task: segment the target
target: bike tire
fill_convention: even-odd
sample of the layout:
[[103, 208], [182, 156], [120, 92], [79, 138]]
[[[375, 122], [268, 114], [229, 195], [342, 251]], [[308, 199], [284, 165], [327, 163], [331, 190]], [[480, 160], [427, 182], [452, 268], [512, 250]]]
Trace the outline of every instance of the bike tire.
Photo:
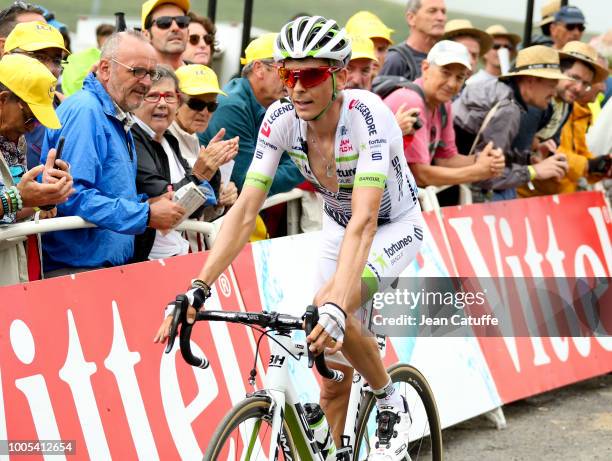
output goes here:
[[[443, 461], [443, 449], [441, 427], [438, 412], [433, 393], [424, 376], [416, 369], [409, 365], [400, 363], [394, 365], [387, 370], [393, 383], [405, 383], [415, 391], [424, 407], [429, 428], [430, 452], [426, 457], [420, 458], [414, 458], [414, 454], [411, 454], [413, 461], [425, 459], [430, 459], [433, 461]], [[363, 458], [360, 453], [360, 449], [365, 436], [368, 423], [375, 408], [375, 397], [370, 391], [362, 397], [359, 414], [357, 419], [355, 445], [353, 460], [358, 461]], [[412, 410], [411, 406], [409, 401], [409, 409]], [[415, 448], [414, 442], [411, 449]]]
[[[261, 426], [266, 425], [267, 430], [271, 431], [270, 409], [271, 403], [269, 398], [257, 396], [247, 398], [233, 407], [226, 415], [217, 428], [211, 439], [204, 455], [204, 461], [216, 461], [219, 457], [227, 443], [231, 443], [229, 438], [234, 431], [242, 424], [249, 420], [261, 421]], [[279, 448], [278, 452], [279, 458], [269, 458], [281, 460], [290, 459], [298, 459], [297, 452], [286, 423], [283, 418], [282, 426], [282, 430], [291, 458], [286, 458], [282, 450]], [[248, 457], [248, 461], [254, 461], [258, 459], [257, 457]], [[264, 453], [262, 457], [268, 458]]]

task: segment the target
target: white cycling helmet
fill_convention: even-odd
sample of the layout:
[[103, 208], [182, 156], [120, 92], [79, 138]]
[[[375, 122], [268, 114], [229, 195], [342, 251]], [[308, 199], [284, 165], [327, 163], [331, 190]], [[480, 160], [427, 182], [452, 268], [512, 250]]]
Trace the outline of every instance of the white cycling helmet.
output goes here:
[[339, 27], [336, 21], [319, 16], [302, 16], [284, 25], [281, 30], [274, 44], [274, 60], [281, 61], [288, 59], [321, 58], [339, 62], [342, 67], [346, 66], [350, 60], [351, 52], [351, 43], [344, 28]]

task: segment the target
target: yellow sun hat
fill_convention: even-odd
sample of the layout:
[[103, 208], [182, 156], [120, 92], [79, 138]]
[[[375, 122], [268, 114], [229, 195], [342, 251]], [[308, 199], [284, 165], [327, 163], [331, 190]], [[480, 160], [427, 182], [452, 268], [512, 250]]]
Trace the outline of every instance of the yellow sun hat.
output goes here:
[[53, 102], [57, 80], [44, 64], [35, 59], [22, 54], [5, 54], [0, 61], [0, 82], [27, 104], [38, 121], [47, 128], [54, 129], [62, 128], [54, 108]]

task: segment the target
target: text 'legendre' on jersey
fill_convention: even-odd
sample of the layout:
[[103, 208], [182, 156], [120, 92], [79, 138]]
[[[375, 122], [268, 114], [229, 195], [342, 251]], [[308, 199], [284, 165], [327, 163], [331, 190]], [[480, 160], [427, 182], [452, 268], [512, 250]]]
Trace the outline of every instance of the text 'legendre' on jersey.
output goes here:
[[418, 210], [417, 187], [404, 156], [402, 134], [390, 109], [373, 93], [362, 90], [344, 90], [341, 112], [337, 128], [334, 148], [339, 192], [329, 191], [318, 182], [309, 165], [307, 138], [307, 122], [299, 119], [290, 100], [286, 98], [279, 100], [269, 107], [259, 133], [255, 154], [246, 177], [245, 186], [253, 186], [268, 191], [283, 152], [287, 152], [305, 177], [323, 196], [325, 213], [340, 225], [346, 226], [350, 220], [352, 191], [356, 187], [378, 187], [384, 190], [378, 218], [379, 225], [395, 221], [411, 211]]

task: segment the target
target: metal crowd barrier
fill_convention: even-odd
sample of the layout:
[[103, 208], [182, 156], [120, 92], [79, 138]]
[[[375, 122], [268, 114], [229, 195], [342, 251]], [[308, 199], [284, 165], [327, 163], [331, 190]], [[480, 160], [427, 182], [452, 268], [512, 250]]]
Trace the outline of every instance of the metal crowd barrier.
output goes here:
[[[48, 219], [27, 221], [0, 227], [0, 242], [15, 242], [22, 241], [25, 236], [57, 231], [91, 228], [96, 226], [77, 216], [71, 216]], [[275, 195], [267, 199], [262, 208], [263, 209], [283, 203], [288, 203], [288, 221], [292, 220], [288, 225], [288, 231], [291, 226], [291, 234], [299, 233], [299, 201], [305, 192], [297, 188], [289, 192]], [[207, 222], [196, 220], [186, 220], [177, 226], [176, 231], [194, 231], [202, 234], [207, 247], [211, 247], [216, 239], [223, 217], [213, 222]]]

